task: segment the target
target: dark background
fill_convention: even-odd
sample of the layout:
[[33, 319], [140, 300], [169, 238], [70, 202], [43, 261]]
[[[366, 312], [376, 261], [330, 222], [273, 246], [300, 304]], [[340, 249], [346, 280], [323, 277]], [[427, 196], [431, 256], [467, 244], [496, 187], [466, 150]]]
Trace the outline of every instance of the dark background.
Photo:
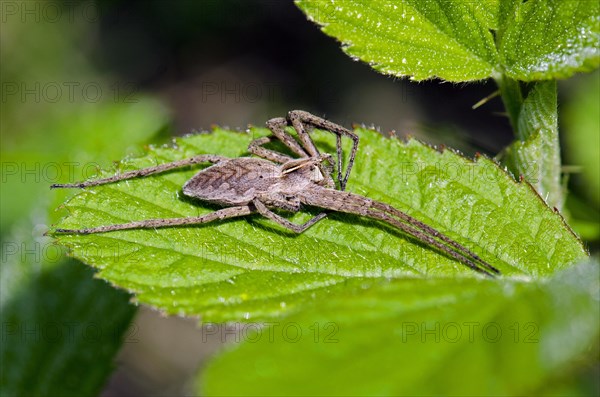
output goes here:
[[467, 151], [475, 150], [494, 155], [511, 140], [511, 130], [498, 97], [480, 109], [472, 110], [471, 106], [497, 89], [493, 83], [452, 84], [435, 81], [416, 83], [378, 74], [365, 63], [353, 61], [343, 53], [338, 42], [322, 33], [291, 1], [268, 1], [230, 0], [222, 1], [203, 0], [170, 2], [162, 1], [101, 2], [101, 17], [97, 39], [85, 50], [97, 66], [142, 90], [155, 92], [166, 99], [175, 113], [174, 133], [183, 134], [195, 129], [206, 129], [212, 124], [243, 128], [249, 123], [261, 125], [269, 118], [283, 115], [290, 109], [303, 109], [347, 125], [358, 123], [380, 127], [383, 132], [395, 130], [401, 135], [409, 134], [448, 144], [445, 134]]

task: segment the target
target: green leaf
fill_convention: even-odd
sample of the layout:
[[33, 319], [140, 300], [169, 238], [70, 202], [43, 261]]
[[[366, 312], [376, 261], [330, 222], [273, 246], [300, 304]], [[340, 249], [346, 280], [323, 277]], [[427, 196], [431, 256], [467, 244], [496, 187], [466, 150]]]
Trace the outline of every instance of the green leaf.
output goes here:
[[116, 290], [103, 281], [93, 279], [94, 270], [72, 259], [66, 259], [61, 249], [52, 244], [49, 237], [31, 238], [32, 225], [27, 224], [10, 236], [6, 236], [2, 241], [1, 292], [2, 327], [0, 392], [0, 396], [69, 396], [98, 395], [113, 368], [113, 359], [125, 338], [127, 329], [136, 309], [128, 303], [129, 295], [123, 292]]
[[310, 309], [260, 329], [256, 326], [240, 329], [245, 342], [211, 362], [198, 385], [197, 393], [205, 395], [379, 395], [534, 395], [556, 377], [572, 373], [580, 362], [593, 359], [590, 355], [598, 345], [600, 322], [598, 263], [589, 262], [558, 273], [548, 281], [531, 283], [518, 280], [436, 279], [412, 279], [371, 282], [316, 304]]
[[572, 1], [556, 0], [530, 0], [519, 5], [514, 20], [506, 26], [499, 49], [504, 70], [511, 78], [526, 81], [567, 78], [577, 72], [593, 71], [600, 63], [600, 3], [595, 0]]
[[561, 169], [560, 146], [558, 133], [557, 110], [557, 89], [555, 81], [536, 83], [523, 103], [519, 113], [517, 129], [517, 140], [507, 149], [505, 162], [511, 171], [518, 176], [523, 176], [525, 180], [532, 184], [536, 190], [550, 206], [561, 210], [563, 203], [563, 189], [561, 181]]
[[[193, 227], [122, 231], [92, 235], [60, 235], [59, 242], [71, 248], [73, 256], [100, 269], [99, 276], [136, 294], [137, 300], [170, 313], [204, 316], [204, 320], [266, 319], [295, 311], [303, 305], [338, 293], [367, 280], [414, 277], [475, 277], [474, 272], [453, 260], [375, 221], [344, 214], [332, 214], [302, 234], [296, 235], [257, 215], [241, 219]], [[559, 215], [548, 208], [528, 185], [517, 183], [489, 159], [481, 158], [473, 162], [449, 150], [441, 152], [413, 140], [406, 143], [383, 137], [375, 131], [358, 130], [361, 145], [348, 186], [349, 190], [395, 206], [464, 244], [501, 269], [504, 275], [542, 277], [569, 266], [586, 255], [584, 248]], [[198, 169], [190, 169], [91, 188], [77, 195], [64, 205], [70, 214], [56, 227], [71, 229], [129, 222], [134, 220], [196, 216], [214, 211], [216, 207], [181, 198], [181, 187]], [[150, 148], [146, 156], [125, 161], [105, 175], [172, 161], [203, 153], [211, 153], [234, 157], [247, 154], [246, 148], [251, 139], [270, 133], [265, 129], [252, 129], [252, 136], [218, 129], [211, 134], [201, 134], [176, 140], [177, 148]], [[322, 150], [333, 151], [335, 140], [330, 134], [314, 132]], [[311, 215], [302, 211], [291, 218], [296, 222], [305, 220]]]
[[313, 20], [322, 26], [323, 31], [341, 41], [345, 52], [355, 59], [360, 59], [368, 63], [381, 73], [397, 76], [410, 76], [414, 80], [422, 80], [437, 77], [449, 81], [481, 80], [499, 72], [497, 68], [499, 61], [490, 29], [496, 26], [497, 12], [497, 2], [401, 1], [375, 0], [338, 1], [300, 0], [295, 3]]
[[486, 1], [404, 0], [391, 2], [386, 0], [356, 0], [350, 1], [296, 0], [296, 4], [309, 18], [320, 25], [325, 33], [338, 39], [343, 45], [343, 50], [351, 57], [368, 63], [381, 73], [397, 76], [410, 76], [413, 81], [436, 78], [454, 82], [479, 80], [491, 77], [497, 78], [505, 73], [515, 79], [529, 81], [540, 79], [567, 78], [576, 72], [593, 70], [600, 62], [600, 51], [598, 44], [600, 33], [599, 5], [597, 1], [531, 0], [527, 2], [490, 0]]

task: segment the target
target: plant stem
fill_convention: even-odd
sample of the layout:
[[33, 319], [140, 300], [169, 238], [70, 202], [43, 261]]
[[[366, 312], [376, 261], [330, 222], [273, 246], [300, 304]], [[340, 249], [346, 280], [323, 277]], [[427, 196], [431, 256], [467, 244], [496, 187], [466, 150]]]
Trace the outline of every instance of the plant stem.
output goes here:
[[503, 74], [500, 78], [496, 78], [495, 80], [500, 90], [501, 97], [508, 114], [514, 132], [517, 138], [523, 140], [527, 137], [521, 136], [518, 126], [519, 115], [523, 104], [523, 98], [519, 82]]
[[561, 165], [557, 115], [557, 87], [555, 81], [543, 81], [532, 83], [525, 99], [518, 81], [513, 80], [505, 75], [495, 80], [500, 88], [501, 95], [512, 125], [516, 140], [505, 150], [504, 164], [517, 176], [521, 176], [534, 187], [548, 205], [561, 210], [564, 200], [564, 194], [561, 179]]

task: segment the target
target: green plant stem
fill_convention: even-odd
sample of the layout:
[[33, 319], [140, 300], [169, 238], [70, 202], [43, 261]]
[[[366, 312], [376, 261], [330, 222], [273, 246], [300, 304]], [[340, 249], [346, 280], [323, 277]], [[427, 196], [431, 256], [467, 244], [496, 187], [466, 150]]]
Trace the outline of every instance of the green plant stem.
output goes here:
[[495, 80], [500, 90], [501, 97], [507, 112], [516, 137], [521, 140], [525, 140], [527, 138], [521, 135], [518, 126], [519, 115], [523, 104], [523, 96], [519, 82], [503, 74], [500, 78], [496, 78]]
[[506, 149], [503, 163], [517, 176], [521, 176], [528, 182], [532, 184], [548, 205], [561, 211], [564, 200], [564, 194], [561, 179], [561, 165], [557, 113], [557, 90], [556, 81], [550, 80], [531, 83], [530, 89], [524, 98], [519, 82], [504, 76], [495, 80], [500, 88], [501, 95], [511, 122], [516, 140]]

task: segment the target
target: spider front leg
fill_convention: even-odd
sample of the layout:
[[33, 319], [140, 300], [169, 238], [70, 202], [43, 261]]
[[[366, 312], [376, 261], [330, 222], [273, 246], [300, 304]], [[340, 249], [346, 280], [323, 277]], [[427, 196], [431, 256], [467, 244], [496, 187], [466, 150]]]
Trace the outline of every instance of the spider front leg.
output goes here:
[[287, 127], [287, 120], [283, 118], [274, 118], [267, 121], [266, 124], [269, 129], [273, 134], [273, 136], [262, 137], [254, 140], [249, 144], [248, 149], [249, 152], [263, 158], [276, 162], [280, 164], [284, 164], [295, 159], [282, 153], [272, 150], [264, 148], [263, 145], [273, 141], [276, 138], [286, 146], [293, 152], [298, 155], [300, 159], [306, 159], [310, 157], [308, 153], [301, 147], [292, 135], [285, 131], [285, 127]]
[[[315, 127], [336, 134], [338, 177], [338, 181], [340, 186], [340, 190], [344, 191], [353, 165], [358, 147], [359, 138], [356, 134], [345, 128], [339, 125], [311, 114], [305, 111], [297, 110], [288, 112], [288, 117], [292, 125], [297, 132], [300, 139], [304, 147], [311, 157], [315, 157], [319, 156], [319, 152], [309, 134], [305, 129], [305, 125]], [[348, 166], [342, 179], [342, 162], [343, 158], [341, 136], [346, 136], [353, 140], [353, 146], [350, 155]]]
[[254, 140], [249, 144], [248, 149], [249, 152], [263, 158], [280, 164], [284, 164], [295, 159], [284, 154], [262, 147], [266, 144], [272, 141], [277, 137], [269, 136], [266, 137], [262, 137]]
[[294, 137], [284, 130], [288, 125], [286, 118], [274, 118], [266, 121], [267, 128], [272, 131], [275, 136], [293, 152], [302, 158], [311, 156], [312, 154], [308, 151], [302, 148], [294, 138]]

